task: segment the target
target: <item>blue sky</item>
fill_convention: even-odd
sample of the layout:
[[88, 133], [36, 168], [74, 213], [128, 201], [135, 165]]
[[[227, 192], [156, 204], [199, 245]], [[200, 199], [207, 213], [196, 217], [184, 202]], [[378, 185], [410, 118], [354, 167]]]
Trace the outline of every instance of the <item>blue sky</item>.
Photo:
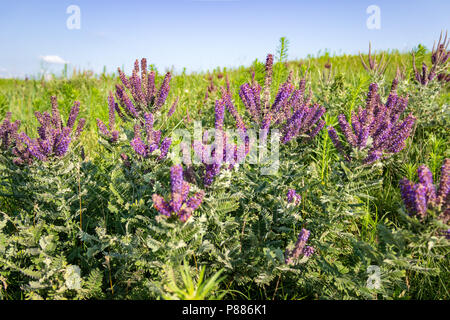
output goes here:
[[[329, 0], [306, 1], [298, 0], [181, 0], [139, 1], [73, 0], [9, 1], [1, 0], [0, 5], [0, 77], [21, 77], [39, 74], [44, 68], [58, 73], [62, 68], [62, 64], [43, 62], [43, 57], [56, 56], [69, 63], [69, 68], [91, 69], [98, 73], [106, 66], [107, 71], [111, 72], [122, 66], [129, 72], [135, 59], [145, 57], [162, 71], [172, 67], [179, 73], [185, 66], [188, 72], [212, 69], [218, 66], [229, 67], [249, 64], [256, 58], [263, 60], [268, 52], [275, 53], [280, 36], [285, 36], [290, 40], [289, 58], [302, 58], [326, 49], [332, 54], [367, 52], [369, 40], [375, 50], [388, 49], [410, 50], [420, 42], [430, 48], [439, 36], [440, 30], [449, 30], [450, 1], [419, 0], [399, 1], [373, 0], [369, 1]], [[70, 15], [65, 12], [70, 5], [77, 5], [80, 9], [81, 28], [72, 30], [67, 29], [66, 22]], [[369, 5], [377, 5], [380, 9], [381, 26], [380, 30], [367, 28], [366, 23], [369, 16], [366, 10]]]

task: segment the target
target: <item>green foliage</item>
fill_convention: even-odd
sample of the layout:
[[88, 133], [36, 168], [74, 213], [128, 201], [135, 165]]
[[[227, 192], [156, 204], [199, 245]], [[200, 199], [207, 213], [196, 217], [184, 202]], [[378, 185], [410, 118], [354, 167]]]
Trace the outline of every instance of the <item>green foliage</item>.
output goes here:
[[[449, 242], [441, 233], [445, 227], [435, 218], [422, 222], [404, 213], [397, 182], [404, 176], [413, 179], [418, 165], [428, 164], [437, 180], [443, 159], [449, 157], [448, 138], [448, 88], [436, 82], [424, 87], [411, 80], [411, 56], [394, 51], [387, 53], [390, 63], [380, 79], [380, 92], [387, 93], [397, 65], [409, 67], [398, 87], [399, 94], [410, 94], [408, 110], [418, 118], [417, 126], [406, 148], [389, 160], [366, 166], [357, 161], [342, 162], [325, 129], [308, 145], [296, 141], [280, 146], [280, 169], [273, 175], [263, 175], [259, 166], [247, 163], [223, 171], [205, 191], [204, 201], [187, 222], [159, 215], [153, 206], [152, 195], [156, 193], [168, 198], [170, 191], [170, 174], [171, 160], [139, 159], [130, 146], [134, 123], [116, 120], [120, 136], [118, 143], [112, 145], [97, 134], [95, 118], [106, 120], [108, 116], [106, 97], [118, 80], [115, 75], [76, 74], [69, 79], [19, 81], [0, 79], [0, 111], [13, 111], [13, 120], [22, 119], [22, 130], [27, 131], [36, 126], [33, 110], [49, 110], [49, 96], [56, 95], [65, 117], [75, 98], [81, 102], [80, 116], [87, 117], [87, 126], [78, 144], [62, 159], [20, 167], [12, 163], [11, 150], [0, 150], [0, 299], [361, 299], [449, 299], [450, 272], [448, 262]], [[326, 125], [335, 125], [339, 114], [349, 115], [364, 102], [368, 85], [374, 79], [362, 67], [358, 56], [333, 56], [328, 53], [302, 61], [287, 61], [288, 41], [283, 37], [277, 50], [271, 97], [292, 70], [295, 86], [308, 69], [307, 90], [313, 90], [312, 102], [326, 106]], [[162, 130], [163, 136], [170, 136], [175, 128], [192, 130], [192, 120], [201, 120], [204, 127], [214, 124], [214, 101], [220, 97], [220, 90], [212, 91], [205, 100], [209, 79], [204, 73], [188, 75], [184, 72], [173, 77], [167, 104], [156, 118], [155, 127]], [[251, 80], [253, 70], [257, 83], [264, 83], [264, 63], [256, 60], [249, 68], [215, 70], [210, 74], [215, 87], [225, 87], [228, 77], [235, 104], [243, 115], [243, 105], [239, 101], [239, 86]], [[285, 262], [286, 251], [292, 249], [302, 228], [312, 231], [308, 243], [316, 251], [309, 257], [302, 256], [291, 264]], [[194, 177], [190, 182], [191, 192], [198, 192], [202, 187], [202, 171], [194, 165]], [[380, 287], [367, 286], [372, 266], [380, 267]], [[298, 205], [287, 202], [286, 192], [293, 188], [302, 198]], [[177, 95], [181, 98], [173, 118], [164, 116]], [[429, 52], [419, 47], [416, 51], [416, 63], [429, 58]], [[353, 151], [353, 159], [362, 159], [367, 155]], [[231, 124], [231, 116], [226, 115], [225, 125]], [[127, 154], [128, 164], [121, 159], [121, 154]]]
[[176, 299], [185, 300], [212, 300], [220, 299], [227, 293], [225, 292], [218, 295], [214, 292], [224, 278], [220, 278], [221, 271], [218, 272], [208, 279], [209, 280], [204, 279], [205, 275], [206, 266], [202, 266], [200, 273], [197, 280], [192, 279], [188, 264], [184, 260], [183, 267], [179, 267], [179, 274], [182, 280], [182, 287], [180, 288], [177, 284], [177, 280], [172, 267], [169, 267], [166, 272], [167, 274], [167, 283], [164, 288], [167, 294], [163, 294], [163, 298], [172, 300]]

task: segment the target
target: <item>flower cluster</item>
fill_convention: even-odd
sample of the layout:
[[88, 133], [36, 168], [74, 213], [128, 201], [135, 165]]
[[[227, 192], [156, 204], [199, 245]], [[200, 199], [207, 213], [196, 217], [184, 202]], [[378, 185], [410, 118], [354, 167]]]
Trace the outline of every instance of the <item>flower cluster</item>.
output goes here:
[[106, 137], [109, 142], [113, 143], [117, 141], [119, 136], [119, 132], [115, 129], [115, 110], [118, 109], [117, 103], [115, 101], [112, 93], [111, 91], [108, 97], [109, 115], [109, 130], [107, 127], [100, 119], [97, 119], [97, 125], [100, 132], [104, 137]]
[[166, 137], [161, 141], [161, 130], [153, 130], [153, 125], [154, 119], [153, 114], [149, 113], [144, 113], [145, 125], [144, 123], [145, 131], [145, 136], [146, 134], [145, 143], [142, 139], [141, 134], [141, 125], [137, 124], [134, 127], [134, 137], [130, 143], [134, 151], [140, 156], [146, 158], [150, 156], [155, 150], [160, 149], [160, 155], [158, 156], [158, 160], [164, 159], [167, 155], [170, 146], [172, 142], [170, 138]]
[[448, 60], [450, 56], [450, 51], [446, 50], [450, 42], [447, 39], [447, 33], [442, 43], [441, 44], [442, 37], [442, 33], [441, 33], [437, 46], [433, 45], [431, 60], [432, 67], [428, 73], [428, 67], [424, 61], [422, 64], [422, 71], [417, 70], [415, 60], [415, 56], [412, 52], [413, 62], [413, 66], [415, 78], [417, 82], [426, 87], [430, 82], [436, 78], [440, 81], [445, 82], [450, 82], [450, 75], [445, 72]]
[[[232, 115], [234, 113], [237, 126], [240, 137], [243, 139], [244, 143], [239, 145], [229, 142], [230, 139], [223, 128], [225, 105], [227, 105], [227, 100], [222, 99], [220, 100], [216, 100], [215, 109], [215, 143], [207, 146], [208, 132], [205, 132], [201, 141], [194, 140], [192, 146], [195, 153], [203, 164], [205, 169], [204, 180], [204, 185], [209, 186], [213, 182], [213, 178], [219, 174], [222, 167], [226, 164], [228, 164], [227, 168], [231, 169], [243, 160], [249, 152], [250, 149], [249, 138], [245, 133], [245, 127], [240, 117], [235, 110], [233, 105], [231, 104]], [[232, 103], [231, 102], [228, 98], [228, 103]]]
[[[375, 82], [370, 85], [369, 92], [366, 101], [366, 109], [360, 107], [357, 113], [352, 112], [351, 117], [351, 126], [347, 121], [344, 115], [340, 114], [338, 118], [340, 128], [350, 146], [359, 150], [368, 149], [368, 156], [362, 161], [367, 164], [380, 159], [384, 152], [392, 154], [401, 151], [405, 146], [405, 141], [409, 136], [416, 119], [411, 113], [402, 121], [398, 120], [407, 107], [408, 99], [404, 98], [398, 96], [395, 90], [395, 80], [387, 100], [386, 104], [381, 104], [378, 92], [378, 86]], [[334, 127], [330, 126], [328, 130], [329, 135], [333, 143], [340, 153], [350, 162], [351, 156], [345, 151]]]
[[183, 169], [181, 165], [176, 165], [171, 168], [171, 200], [167, 203], [163, 197], [157, 194], [153, 194], [153, 206], [162, 214], [169, 217], [173, 214], [178, 216], [181, 221], [185, 222], [202, 203], [204, 195], [204, 191], [197, 192], [193, 197], [189, 197], [190, 186], [183, 178]]
[[[120, 68], [118, 68], [119, 76], [121, 80], [122, 84], [116, 85], [116, 96], [120, 104], [120, 105], [127, 115], [135, 119], [142, 119], [145, 113], [151, 112], [153, 113], [158, 111], [164, 105], [170, 90], [171, 73], [167, 72], [159, 89], [160, 90], [156, 90], [155, 83], [156, 72], [152, 71], [148, 74], [147, 70], [147, 61], [144, 57], [139, 65], [139, 61], [135, 60], [134, 68], [131, 76], [127, 77]], [[118, 107], [115, 108], [121, 117], [124, 116]], [[131, 94], [131, 99], [127, 91], [127, 89]]]
[[294, 138], [302, 134], [308, 134], [308, 141], [314, 138], [322, 129], [325, 125], [325, 121], [320, 119], [325, 112], [326, 112], [325, 108], [317, 104], [315, 104], [311, 107], [304, 105], [297, 110], [287, 121], [283, 129], [283, 135], [281, 141], [284, 145], [285, 144]]
[[433, 183], [433, 179], [431, 171], [427, 167], [423, 165], [418, 168], [418, 173], [419, 183], [415, 184], [404, 177], [400, 182], [400, 187], [401, 195], [407, 211], [411, 215], [419, 215], [422, 219], [426, 217], [428, 209], [434, 209], [438, 212], [441, 212], [438, 218], [446, 224], [450, 219], [450, 158], [446, 158], [441, 168], [441, 175], [439, 189], [437, 190]]
[[1, 124], [0, 127], [0, 149], [6, 150], [13, 146], [16, 140], [17, 140], [18, 132], [19, 127], [21, 122], [18, 120], [11, 122], [11, 118], [12, 114], [11, 112], [7, 112], [5, 118]]
[[45, 162], [52, 157], [61, 157], [65, 155], [72, 140], [77, 138], [83, 130], [85, 122], [84, 118], [80, 119], [74, 133], [72, 132], [79, 112], [80, 103], [76, 100], [70, 112], [66, 125], [64, 127], [59, 110], [56, 97], [51, 96], [52, 109], [52, 113], [45, 112], [41, 113], [36, 110], [35, 115], [40, 124], [37, 130], [40, 136], [32, 140], [25, 132], [21, 132], [18, 136], [16, 144], [17, 146], [13, 149], [13, 153], [17, 156], [13, 161], [17, 164], [29, 163], [35, 158]]
[[301, 196], [295, 192], [297, 191], [293, 189], [289, 189], [287, 193], [287, 199], [288, 203], [294, 203], [295, 205], [299, 204], [301, 200]]
[[384, 74], [385, 71], [388, 64], [388, 62], [385, 58], [384, 52], [382, 55], [379, 61], [377, 61], [375, 57], [371, 55], [371, 45], [369, 42], [368, 63], [365, 62], [361, 54], [360, 55], [361, 62], [365, 70], [372, 74], [376, 76], [380, 76]]
[[[309, 134], [310, 139], [314, 138], [325, 125], [325, 121], [319, 121], [326, 110], [317, 104], [311, 107], [311, 94], [306, 98], [305, 91], [306, 78], [303, 78], [300, 82], [297, 90], [292, 82], [292, 72], [288, 77], [287, 81], [282, 84], [279, 89], [272, 105], [270, 105], [270, 89], [272, 77], [273, 56], [269, 54], [266, 61], [266, 70], [264, 90], [261, 90], [261, 86], [255, 81], [253, 72], [251, 83], [246, 83], [241, 86], [239, 94], [243, 103], [254, 122], [264, 130], [269, 130], [272, 125], [283, 124], [283, 132], [282, 143], [284, 144], [296, 137], [303, 134]], [[261, 99], [261, 91], [264, 92]]]
[[288, 250], [286, 250], [285, 257], [285, 263], [289, 265], [294, 264], [295, 261], [302, 255], [306, 257], [310, 257], [314, 252], [314, 248], [310, 246], [306, 246], [306, 244], [310, 235], [310, 231], [306, 229], [302, 228], [301, 232], [299, 234], [298, 239], [292, 251]]

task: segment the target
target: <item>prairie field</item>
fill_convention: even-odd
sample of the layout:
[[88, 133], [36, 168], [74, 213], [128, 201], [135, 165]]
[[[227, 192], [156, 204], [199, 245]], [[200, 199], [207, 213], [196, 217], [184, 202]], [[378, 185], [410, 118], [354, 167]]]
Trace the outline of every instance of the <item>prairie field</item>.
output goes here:
[[97, 74], [88, 70], [22, 79], [0, 79], [0, 299], [236, 299], [240, 300], [391, 299], [449, 300], [450, 274], [449, 251], [450, 225], [449, 62], [448, 39], [443, 37], [434, 49], [418, 44], [412, 53], [394, 50], [358, 55], [333, 55], [326, 51], [300, 60], [290, 60], [287, 39], [281, 38], [277, 52], [268, 53], [266, 60], [231, 69], [219, 67], [208, 72], [187, 73], [156, 69], [150, 60], [137, 58], [134, 69]]

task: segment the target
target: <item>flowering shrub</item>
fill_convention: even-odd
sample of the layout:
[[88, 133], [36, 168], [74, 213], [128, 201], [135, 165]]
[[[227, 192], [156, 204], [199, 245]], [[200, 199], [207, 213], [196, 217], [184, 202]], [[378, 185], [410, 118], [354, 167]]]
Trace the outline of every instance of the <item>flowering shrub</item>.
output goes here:
[[[268, 130], [276, 125], [282, 126], [282, 137], [281, 142], [285, 144], [294, 138], [306, 134], [309, 136], [307, 140], [313, 139], [325, 125], [325, 121], [320, 119], [325, 112], [325, 108], [317, 104], [310, 106], [311, 102], [311, 93], [308, 98], [305, 95], [305, 89], [306, 79], [304, 78], [300, 81], [298, 89], [295, 89], [292, 79], [292, 73], [288, 78], [280, 87], [272, 105], [270, 105], [270, 88], [272, 83], [273, 65], [273, 55], [269, 54], [266, 59], [264, 89], [254, 80], [254, 73], [252, 83], [244, 83], [240, 88], [239, 94], [243, 103], [254, 122], [257, 125], [263, 130]], [[237, 114], [236, 108], [232, 107], [231, 99], [227, 96], [227, 106], [235, 118], [238, 123], [242, 123]]]
[[361, 54], [359, 54], [361, 61], [362, 64], [365, 70], [375, 77], [376, 77], [380, 78], [385, 72], [388, 65], [388, 61], [383, 53], [378, 62], [376, 59], [376, 57], [372, 56], [371, 49], [371, 45], [369, 41], [369, 46], [368, 59], [367, 64], [364, 60]]
[[194, 140], [192, 145], [195, 154], [201, 161], [204, 167], [203, 181], [205, 186], [209, 186], [213, 182], [213, 178], [219, 174], [222, 167], [226, 167], [228, 169], [232, 169], [235, 165], [240, 163], [246, 156], [249, 152], [250, 148], [250, 143], [249, 138], [245, 133], [245, 127], [234, 106], [230, 105], [232, 111], [231, 113], [235, 115], [236, 125], [240, 134], [244, 141], [244, 144], [238, 145], [230, 142], [227, 134], [224, 130], [223, 122], [226, 102], [222, 99], [220, 100], [216, 100], [215, 107], [215, 137], [217, 141], [211, 145], [207, 145], [208, 135], [207, 131], [203, 134], [202, 141]]
[[125, 112], [125, 115], [116, 105], [116, 110], [121, 117], [127, 116], [136, 119], [143, 119], [145, 114], [150, 112], [153, 113], [159, 111], [166, 101], [170, 90], [170, 81], [172, 76], [170, 72], [167, 72], [161, 85], [158, 91], [156, 88], [155, 83], [156, 72], [152, 71], [148, 74], [147, 67], [147, 61], [144, 57], [141, 61], [140, 68], [138, 60], [135, 61], [134, 68], [131, 76], [127, 77], [119, 67], [118, 70], [122, 85], [117, 84], [115, 93], [120, 105]]
[[78, 138], [83, 129], [85, 122], [84, 118], [80, 119], [74, 133], [73, 130], [79, 111], [79, 102], [76, 101], [70, 111], [66, 126], [64, 126], [59, 111], [56, 97], [53, 96], [51, 100], [52, 102], [52, 113], [45, 112], [42, 114], [36, 110], [35, 115], [41, 126], [37, 129], [39, 137], [32, 139], [25, 133], [21, 132], [17, 138], [17, 145], [12, 152], [17, 156], [13, 161], [18, 164], [30, 163], [34, 158], [42, 161], [46, 161], [53, 157], [61, 157], [65, 155], [72, 140]]
[[447, 50], [450, 40], [447, 42], [447, 32], [441, 44], [442, 36], [442, 32], [437, 44], [435, 43], [433, 46], [431, 57], [431, 67], [428, 72], [428, 66], [424, 61], [422, 64], [422, 68], [421, 72], [416, 68], [416, 64], [414, 52], [412, 55], [413, 59], [412, 63], [414, 71], [415, 80], [423, 86], [426, 86], [435, 79], [436, 79], [442, 82], [446, 82], [450, 81], [450, 74], [446, 73], [446, 70], [448, 66], [448, 60], [450, 56], [450, 51]]
[[[393, 86], [385, 105], [381, 103], [378, 93], [378, 84], [372, 83], [369, 88], [369, 92], [367, 96], [365, 109], [360, 107], [357, 113], [352, 112], [351, 121], [351, 127], [344, 115], [340, 114], [338, 118], [340, 127], [350, 148], [358, 150], [366, 150], [367, 156], [362, 160], [364, 164], [369, 164], [379, 159], [385, 154], [392, 154], [400, 152], [405, 146], [405, 141], [409, 136], [416, 119], [411, 113], [401, 122], [400, 117], [407, 107], [407, 98], [403, 98], [398, 96], [395, 91], [395, 86]], [[352, 158], [341, 142], [334, 127], [330, 126], [328, 130], [329, 135], [335, 147], [346, 160], [350, 161]]]
[[[365, 71], [356, 69], [359, 57], [320, 57], [308, 59], [309, 96], [306, 92], [305, 64], [285, 60], [285, 50], [280, 50], [279, 61], [270, 54], [265, 62], [253, 63], [251, 81], [247, 80], [248, 70], [227, 70], [225, 87], [218, 99], [214, 83], [210, 81], [205, 100], [204, 74], [166, 75], [156, 90], [157, 72], [147, 70], [145, 59], [136, 65], [130, 78], [119, 71], [121, 84], [113, 91], [117, 77], [104, 74], [98, 79], [45, 82], [44, 94], [62, 94], [65, 102], [74, 100], [76, 94], [95, 105], [108, 105], [108, 123], [102, 121], [96, 107], [89, 110], [88, 120], [97, 119], [99, 143], [89, 144], [87, 139], [98, 132], [83, 132], [83, 145], [74, 142], [84, 128], [82, 119], [76, 124], [80, 107], [77, 102], [68, 113], [68, 120], [63, 124], [55, 98], [51, 112], [35, 113], [39, 122], [37, 138], [19, 132], [20, 121], [12, 122], [9, 113], [0, 126], [0, 299], [153, 299], [190, 297], [192, 288], [181, 294], [180, 277], [217, 285], [213, 296], [227, 298], [274, 299], [372, 299], [449, 298], [448, 238], [448, 203], [449, 159], [445, 160], [441, 170], [439, 188], [431, 175], [448, 155], [446, 126], [422, 126], [420, 132], [412, 129], [419, 120], [424, 124], [437, 120], [439, 113], [426, 118], [415, 111], [423, 105], [413, 99], [414, 115], [402, 116], [412, 104], [403, 94], [420, 96], [426, 102], [425, 91], [436, 87], [436, 99], [429, 103], [445, 111], [445, 88], [437, 80], [423, 87], [395, 77], [386, 104], [381, 101], [383, 85], [368, 78]], [[262, 175], [259, 165], [242, 164], [258, 148], [250, 137], [253, 128], [280, 129], [283, 144], [278, 169], [271, 175]], [[209, 145], [210, 131], [184, 145], [200, 159], [199, 163], [181, 165], [171, 159], [169, 150], [181, 142], [170, 134], [179, 128], [190, 132], [192, 120], [201, 120], [215, 128], [214, 143]], [[406, 170], [410, 175], [417, 163], [428, 163], [431, 169], [420, 166], [418, 184], [404, 179], [399, 185], [409, 215], [422, 217], [422, 221], [401, 213], [402, 201], [396, 185]], [[185, 95], [173, 103], [166, 116], [159, 113], [167, 102], [170, 85]], [[368, 287], [370, 267], [380, 267], [381, 284], [379, 288]], [[329, 73], [323, 91], [316, 75], [324, 64]], [[371, 80], [365, 107], [351, 112]], [[412, 143], [399, 157], [402, 161], [377, 161], [405, 149], [407, 141]], [[329, 135], [319, 133], [336, 115], [340, 128], [329, 127]], [[239, 94], [247, 113], [241, 114], [233, 99]], [[336, 162], [330, 138], [346, 160]], [[0, 109], [9, 102], [1, 81]], [[383, 63], [383, 81], [393, 71]], [[297, 149], [297, 141], [307, 142], [315, 137], [315, 142]], [[367, 66], [375, 72], [377, 63], [371, 56]], [[42, 102], [32, 94], [33, 107]], [[183, 273], [171, 272], [183, 263]], [[21, 128], [29, 129], [24, 115]], [[24, 82], [27, 89], [40, 86]], [[312, 88], [317, 89], [313, 104]], [[400, 54], [403, 63], [409, 56]], [[216, 282], [219, 273], [225, 280]], [[99, 89], [96, 85], [100, 81], [105, 85]], [[298, 74], [303, 76], [294, 86]]]

